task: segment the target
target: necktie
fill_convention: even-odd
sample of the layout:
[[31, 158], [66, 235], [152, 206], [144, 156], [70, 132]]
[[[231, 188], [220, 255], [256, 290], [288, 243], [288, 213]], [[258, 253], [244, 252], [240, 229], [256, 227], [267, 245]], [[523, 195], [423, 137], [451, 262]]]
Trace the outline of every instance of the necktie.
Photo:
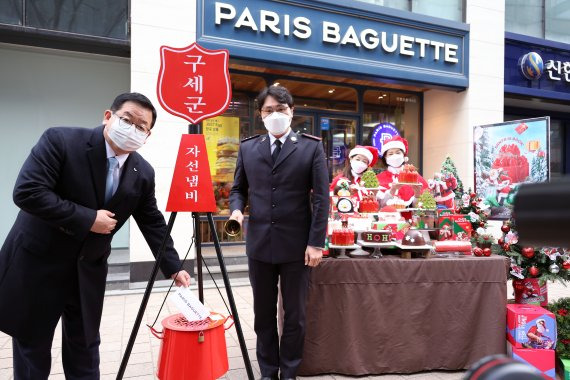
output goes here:
[[275, 148], [273, 151], [272, 155], [273, 163], [275, 163], [276, 162], [280, 152], [282, 143], [281, 141], [277, 139], [275, 142]]
[[115, 190], [115, 178], [114, 173], [119, 164], [118, 160], [114, 157], [108, 157], [108, 169], [106, 178], [105, 197], [105, 203], [107, 203], [111, 198]]

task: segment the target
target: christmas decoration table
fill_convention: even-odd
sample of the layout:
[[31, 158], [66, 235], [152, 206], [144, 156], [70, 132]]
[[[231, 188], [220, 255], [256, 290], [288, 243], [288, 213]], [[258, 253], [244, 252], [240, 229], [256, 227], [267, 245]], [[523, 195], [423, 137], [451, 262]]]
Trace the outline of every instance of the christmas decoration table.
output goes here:
[[348, 259], [344, 260], [325, 260], [311, 271], [306, 314], [306, 333], [302, 363], [298, 375], [306, 376], [330, 373], [358, 376], [382, 373], [411, 373], [438, 369], [457, 370], [463, 369], [485, 356], [505, 352], [506, 310], [506, 271], [509, 261], [499, 256], [480, 258], [470, 256], [432, 260], [407, 260], [388, 255], [381, 260]]

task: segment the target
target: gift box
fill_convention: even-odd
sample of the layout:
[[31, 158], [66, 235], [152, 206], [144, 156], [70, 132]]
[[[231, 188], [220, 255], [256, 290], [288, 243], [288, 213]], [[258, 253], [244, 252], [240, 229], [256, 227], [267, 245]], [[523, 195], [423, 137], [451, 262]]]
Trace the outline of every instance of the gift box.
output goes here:
[[[445, 229], [451, 231], [451, 235], [447, 237], [442, 238], [441, 240], [456, 240], [469, 241], [471, 237], [472, 229], [471, 221], [467, 220], [466, 215], [462, 214], [453, 214], [445, 212], [441, 212], [438, 221], [438, 226], [441, 230]], [[446, 225], [449, 228], [445, 228]]]
[[570, 380], [570, 358], [567, 359], [563, 358], [559, 358], [557, 364], [557, 369], [559, 376], [562, 380]]
[[548, 305], [548, 300], [547, 285], [546, 281], [543, 281], [536, 278], [527, 278], [523, 279], [517, 279], [513, 280], [513, 285], [515, 296], [515, 303], [520, 304], [529, 304], [543, 306], [543, 307]]
[[546, 379], [555, 380], [555, 351], [551, 349], [546, 350], [522, 348], [515, 347], [509, 342], [507, 342], [507, 352], [510, 357], [521, 362], [529, 365], [535, 368]]
[[534, 305], [510, 304], [507, 307], [507, 340], [517, 348], [527, 348], [544, 350], [555, 349], [557, 337], [556, 319], [553, 313], [539, 306]]
[[528, 129], [528, 125], [524, 123], [520, 123], [515, 129], [515, 130], [518, 134], [522, 134], [523, 133]]

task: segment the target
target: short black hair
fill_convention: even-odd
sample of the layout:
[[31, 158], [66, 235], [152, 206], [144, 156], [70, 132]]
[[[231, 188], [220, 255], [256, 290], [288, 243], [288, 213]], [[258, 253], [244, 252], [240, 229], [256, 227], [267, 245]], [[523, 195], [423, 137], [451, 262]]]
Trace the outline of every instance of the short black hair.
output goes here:
[[294, 105], [293, 98], [289, 91], [285, 87], [276, 85], [271, 85], [273, 86], [266, 87], [260, 92], [256, 99], [258, 112], [260, 111], [267, 97], [271, 96], [277, 100], [280, 104], [287, 104], [291, 109]]
[[129, 93], [124, 93], [117, 96], [114, 100], [110, 108], [110, 110], [114, 112], [119, 110], [125, 102], [130, 101], [134, 102], [146, 109], [150, 110], [152, 113], [152, 122], [150, 127], [152, 128], [156, 122], [157, 114], [156, 110], [152, 103], [145, 95], [134, 92]]

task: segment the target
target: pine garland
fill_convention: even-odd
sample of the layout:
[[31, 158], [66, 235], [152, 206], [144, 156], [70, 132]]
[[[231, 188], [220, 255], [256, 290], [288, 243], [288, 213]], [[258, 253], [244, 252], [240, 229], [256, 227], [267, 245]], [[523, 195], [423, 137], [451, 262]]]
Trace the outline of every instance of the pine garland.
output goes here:
[[548, 309], [555, 315], [557, 326], [557, 336], [558, 334], [556, 352], [558, 357], [566, 359], [570, 359], [570, 298], [562, 298], [555, 302], [551, 302], [548, 306]]
[[514, 220], [505, 221], [501, 228], [503, 232], [503, 237], [492, 248], [493, 253], [505, 256], [511, 259], [510, 279], [537, 278], [544, 281], [558, 281], [564, 284], [564, 281], [570, 281], [570, 251], [560, 248], [545, 247], [541, 248], [527, 247], [518, 244], [518, 237], [515, 226]]

